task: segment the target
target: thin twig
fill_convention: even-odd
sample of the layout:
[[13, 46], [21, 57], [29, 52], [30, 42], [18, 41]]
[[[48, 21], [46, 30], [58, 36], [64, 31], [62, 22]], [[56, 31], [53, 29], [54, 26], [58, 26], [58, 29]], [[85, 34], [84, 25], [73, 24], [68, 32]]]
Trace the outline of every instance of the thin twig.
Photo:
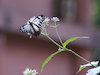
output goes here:
[[56, 28], [56, 33], [61, 44], [63, 45], [63, 43], [58, 32], [57, 25], [55, 21], [55, 27], [56, 25], [55, 30]]
[[90, 63], [90, 62], [78, 54], [72, 50], [70, 49], [65, 48], [65, 50], [66, 50], [72, 53], [84, 61], [88, 63]]
[[59, 47], [62, 48], [64, 48], [56, 42], [50, 37], [47, 35], [48, 39], [50, 40]]

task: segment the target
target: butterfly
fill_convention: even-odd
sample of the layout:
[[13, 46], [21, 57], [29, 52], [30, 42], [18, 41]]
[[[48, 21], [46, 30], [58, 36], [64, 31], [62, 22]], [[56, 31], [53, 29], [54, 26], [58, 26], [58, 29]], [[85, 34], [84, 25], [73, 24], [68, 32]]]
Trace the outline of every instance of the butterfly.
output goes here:
[[33, 36], [31, 35], [38, 36], [41, 32], [41, 26], [46, 17], [44, 15], [40, 15], [36, 17], [33, 17], [26, 23], [20, 27], [20, 31], [29, 35], [30, 35], [31, 38]]

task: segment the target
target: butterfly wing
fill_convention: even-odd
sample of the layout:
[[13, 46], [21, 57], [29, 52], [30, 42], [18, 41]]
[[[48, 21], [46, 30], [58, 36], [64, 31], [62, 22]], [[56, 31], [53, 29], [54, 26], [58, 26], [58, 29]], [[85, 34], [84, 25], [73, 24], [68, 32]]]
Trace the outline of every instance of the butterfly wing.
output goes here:
[[32, 28], [29, 24], [25, 24], [20, 27], [20, 31], [24, 33], [29, 33], [27, 34], [34, 32]]
[[34, 23], [32, 24], [39, 26], [37, 27], [41, 27], [42, 24], [45, 19], [45, 16], [43, 15], [39, 15], [39, 16], [31, 18], [29, 21], [29, 22]]

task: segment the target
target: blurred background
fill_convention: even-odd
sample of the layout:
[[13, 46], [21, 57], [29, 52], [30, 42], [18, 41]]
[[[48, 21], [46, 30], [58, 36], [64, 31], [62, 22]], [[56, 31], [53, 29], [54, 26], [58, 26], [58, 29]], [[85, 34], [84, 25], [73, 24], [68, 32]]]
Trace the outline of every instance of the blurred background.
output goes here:
[[[36, 16], [41, 14], [46, 15], [46, 16], [52, 18], [50, 17], [56, 16], [61, 19], [60, 20], [58, 28], [59, 32], [59, 33], [63, 41], [64, 41], [69, 38], [73, 37], [82, 36], [86, 36], [90, 38], [88, 39], [80, 39], [73, 42], [68, 45], [68, 49], [69, 48], [73, 50], [85, 58], [90, 61], [95, 60], [100, 60], [100, 35], [100, 5], [100, 0], [0, 0], [0, 75], [23, 75], [23, 73], [22, 73], [25, 69], [26, 68], [30, 68], [35, 69], [39, 72], [42, 65], [42, 64], [47, 57], [58, 49], [57, 46], [52, 43], [52, 42], [42, 35], [38, 37], [33, 37], [32, 39], [28, 38], [30, 37], [19, 32], [19, 28], [31, 18], [31, 17]], [[38, 75], [75, 75], [78, 70], [78, 69], [81, 64], [87, 63], [81, 60], [77, 57], [70, 53], [66, 52], [62, 52], [54, 57], [46, 66], [43, 71], [43, 73]], [[53, 39], [59, 43], [59, 41], [56, 34], [54, 29], [48, 27], [47, 29], [50, 35]], [[85, 69], [78, 74], [76, 75], [85, 75], [88, 68]]]

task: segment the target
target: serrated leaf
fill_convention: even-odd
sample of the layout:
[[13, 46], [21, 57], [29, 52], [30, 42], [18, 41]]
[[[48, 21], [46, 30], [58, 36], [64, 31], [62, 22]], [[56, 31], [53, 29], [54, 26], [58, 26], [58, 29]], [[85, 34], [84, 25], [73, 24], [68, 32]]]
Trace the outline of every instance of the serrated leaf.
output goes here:
[[87, 67], [85, 66], [80, 66], [80, 67], [77, 73], [78, 73], [85, 68]]
[[89, 38], [87, 37], [74, 37], [72, 38], [71, 38], [67, 40], [63, 43], [63, 47], [65, 48], [69, 43], [75, 40], [83, 38]]
[[41, 72], [42, 72], [45, 66], [52, 58], [53, 57], [57, 54], [63, 51], [66, 51], [64, 50], [58, 50], [58, 51], [50, 55], [43, 63], [41, 68]]

